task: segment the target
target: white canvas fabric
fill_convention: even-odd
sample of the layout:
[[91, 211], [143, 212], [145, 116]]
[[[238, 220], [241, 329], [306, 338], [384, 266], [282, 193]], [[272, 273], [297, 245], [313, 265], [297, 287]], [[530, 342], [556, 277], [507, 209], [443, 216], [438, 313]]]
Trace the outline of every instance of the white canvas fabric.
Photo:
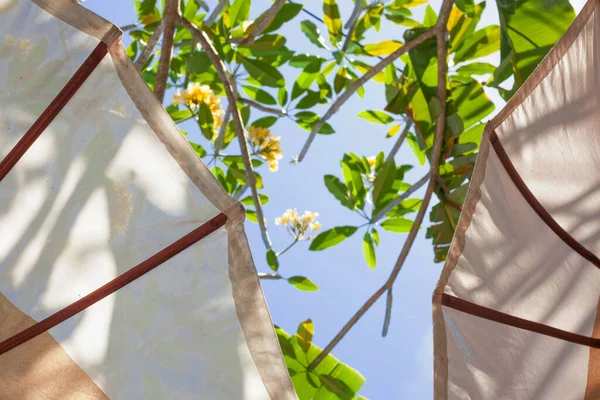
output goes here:
[[435, 399], [600, 399], [600, 321], [598, 314], [600, 291], [600, 252], [598, 220], [600, 197], [600, 151], [600, 81], [600, 9], [598, 0], [590, 0], [565, 34], [511, 101], [486, 127], [479, 156], [455, 236], [434, 296]]
[[120, 43], [119, 29], [70, 0], [0, 0], [0, 162], [9, 154], [53, 103], [90, 54], [105, 46], [101, 59], [57, 114], [0, 182], [0, 275], [0, 343], [57, 314], [146, 261], [191, 232], [225, 214], [227, 223], [120, 289], [48, 330], [0, 355], [0, 398], [221, 399], [296, 399], [274, 331], [243, 230], [244, 208], [223, 190], [186, 141], [136, 71]]

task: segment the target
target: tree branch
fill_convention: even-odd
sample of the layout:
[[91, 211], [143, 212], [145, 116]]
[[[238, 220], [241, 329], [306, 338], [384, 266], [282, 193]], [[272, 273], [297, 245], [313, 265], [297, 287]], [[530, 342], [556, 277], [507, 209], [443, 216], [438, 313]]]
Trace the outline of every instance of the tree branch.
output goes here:
[[224, 137], [232, 114], [232, 109], [236, 105], [230, 103], [226, 111], [218, 136], [217, 140], [215, 144], [215, 153], [214, 157], [216, 158], [218, 157], [224, 141]]
[[140, 71], [144, 66], [150, 57], [163, 32], [163, 23], [161, 22], [155, 29], [148, 41], [142, 52], [134, 64], [137, 70]]
[[134, 23], [126, 25], [119, 27], [120, 30], [124, 32], [135, 29], [138, 25], [137, 21], [136, 23]]
[[239, 41], [239, 45], [243, 45], [253, 43], [256, 38], [266, 29], [267, 29], [279, 11], [283, 6], [287, 0], [276, 0], [274, 4], [258, 18], [258, 19], [253, 25], [251, 31], [247, 37]]
[[[391, 289], [412, 247], [429, 205], [436, 183], [436, 179], [429, 179], [429, 183], [420, 208], [395, 265], [388, 279], [381, 288], [377, 290], [351, 318], [334, 338], [315, 359], [309, 366], [308, 370], [312, 369], [322, 361], [342, 339], [374, 303], [387, 291]], [[439, 165], [445, 129], [446, 106], [447, 54], [447, 46], [446, 42], [447, 28], [447, 22], [454, 0], [444, 0], [439, 15], [437, 25], [432, 29], [437, 39], [437, 49], [438, 75], [437, 96], [441, 104], [441, 110], [436, 121], [436, 130], [430, 168], [430, 176], [435, 177], [439, 172]], [[388, 307], [392, 307], [390, 302]]]
[[280, 109], [268, 107], [261, 104], [253, 100], [244, 98], [239, 98], [239, 101], [245, 104], [255, 108], [261, 111], [279, 116], [284, 116], [288, 113], [283, 109]]
[[419, 189], [426, 183], [430, 180], [430, 173], [427, 173], [407, 190], [392, 201], [383, 209], [372, 218], [370, 222], [374, 222], [378, 221], [386, 215], [390, 211], [399, 204]]
[[353, 33], [356, 26], [357, 21], [360, 14], [361, 13], [364, 0], [355, 0], [355, 5], [351, 15], [344, 27], [344, 28], [349, 30], [346, 36], [341, 50], [344, 52], [346, 51], [349, 45], [352, 40]]
[[226, 92], [228, 102], [231, 106], [233, 120], [237, 135], [246, 173], [248, 186], [251, 190], [262, 238], [266, 248], [271, 250], [272, 246], [266, 228], [264, 216], [256, 187], [256, 183], [245, 134], [245, 130], [241, 114], [239, 109], [236, 105], [237, 101], [237, 93], [234, 86], [231, 81], [226, 67], [208, 38], [205, 33], [194, 26], [187, 19], [182, 19], [182, 24], [192, 35], [204, 50], [215, 67]]
[[405, 124], [405, 126], [398, 139], [391, 150], [386, 159], [385, 162], [389, 161], [389, 160], [394, 158], [396, 154], [405, 140], [407, 136], [408, 132], [412, 126], [412, 120], [410, 119], [406, 119]]
[[396, 51], [392, 53], [370, 69], [359, 79], [351, 83], [348, 87], [336, 100], [326, 113], [317, 122], [314, 126], [310, 134], [299, 155], [298, 162], [303, 160], [314, 138], [324, 123], [336, 113], [339, 109], [357, 90], [378, 73], [382, 71], [386, 66], [394, 62], [396, 59], [425, 41], [435, 36], [438, 29], [436, 25], [425, 32], [416, 38], [406, 43]]
[[204, 23], [208, 26], [212, 25], [219, 17], [221, 13], [225, 7], [228, 3], [228, 0], [220, 0], [219, 2], [212, 12], [209, 16], [209, 17], [205, 19]]
[[278, 274], [266, 273], [258, 272], [258, 275], [259, 279], [260, 279], [279, 280], [284, 278], [282, 276]]
[[161, 50], [161, 56], [159, 62], [154, 88], [154, 92], [156, 96], [161, 103], [163, 102], [166, 89], [173, 50], [175, 28], [180, 16], [180, 4], [179, 0], [166, 0], [164, 13], [163, 14], [163, 23], [164, 29], [163, 40]]

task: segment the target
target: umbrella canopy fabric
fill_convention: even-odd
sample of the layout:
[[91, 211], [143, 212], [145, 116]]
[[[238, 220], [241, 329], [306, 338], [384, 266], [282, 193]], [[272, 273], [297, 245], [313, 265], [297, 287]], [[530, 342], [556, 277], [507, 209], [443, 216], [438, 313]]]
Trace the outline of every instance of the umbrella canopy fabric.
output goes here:
[[598, 313], [600, 290], [600, 231], [598, 221], [600, 212], [600, 2], [590, 0], [568, 30], [506, 107], [487, 125], [463, 210], [433, 301], [435, 370], [435, 399], [600, 399], [600, 317]]
[[287, 399], [296, 398], [277, 340], [244, 233], [244, 208], [224, 191], [187, 142], [131, 63], [120, 41], [121, 30], [71, 0], [0, 0], [0, 398], [9, 399]]

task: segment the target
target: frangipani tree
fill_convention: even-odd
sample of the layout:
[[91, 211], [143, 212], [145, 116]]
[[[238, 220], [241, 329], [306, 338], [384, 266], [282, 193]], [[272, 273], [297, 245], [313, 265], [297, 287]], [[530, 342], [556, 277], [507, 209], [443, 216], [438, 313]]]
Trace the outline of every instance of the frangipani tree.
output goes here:
[[[266, 10], [253, 10], [251, 0], [207, 2], [196, 0], [135, 0], [139, 20], [126, 28], [132, 41], [127, 52], [176, 123], [195, 122], [203, 138], [192, 144], [224, 188], [245, 205], [247, 218], [258, 225], [264, 243], [265, 263], [271, 270], [260, 275], [264, 279], [286, 280], [300, 290], [313, 291], [319, 288], [309, 277], [285, 275], [285, 255], [300, 242], [310, 241], [309, 251], [323, 251], [346, 240], [360, 241], [367, 267], [376, 268], [380, 234], [405, 241], [390, 275], [323, 350], [312, 343], [314, 327], [310, 320], [303, 322], [295, 335], [276, 330], [299, 398], [355, 398], [365, 378], [329, 354], [375, 302], [385, 295], [387, 301], [382, 333], [385, 337], [390, 322], [393, 286], [422, 226], [431, 240], [435, 262], [444, 262], [460, 213], [486, 120], [496, 107], [488, 95], [494, 91], [507, 101], [529, 76], [574, 19], [574, 11], [567, 0], [499, 1], [495, 4], [445, 0], [438, 10], [421, 0], [355, 1], [353, 9], [343, 16], [335, 0], [324, 0], [322, 4], [277, 0]], [[357, 214], [364, 224], [321, 227], [317, 212], [303, 210], [301, 204], [291, 204], [271, 229], [286, 229], [290, 236], [290, 245], [282, 249], [273, 248], [262, 209], [278, 188], [264, 188], [261, 174], [276, 173], [281, 162], [301, 163], [314, 145], [319, 147], [319, 135], [342, 135], [329, 120], [352, 96], [364, 96], [366, 82], [377, 82], [387, 104], [383, 109], [364, 109], [357, 117], [387, 127], [388, 146], [376, 155], [345, 153], [337, 171], [323, 171], [323, 182], [313, 182], [325, 186], [350, 215]], [[285, 148], [285, 134], [277, 129], [279, 120], [294, 120], [300, 134], [306, 134], [306, 144], [300, 149]], [[286, 37], [278, 33], [284, 24], [297, 26], [312, 50], [288, 48]], [[484, 26], [479, 22], [486, 6], [498, 8], [498, 24]], [[393, 26], [399, 34], [393, 39], [378, 41], [371, 39], [385, 25]], [[396, 153], [405, 145], [415, 154], [414, 164], [397, 163]], [[405, 173], [419, 164], [428, 172], [415, 182], [406, 180]], [[488, 56], [500, 52], [499, 65], [490, 64]], [[294, 81], [286, 80], [282, 69], [293, 70]]]

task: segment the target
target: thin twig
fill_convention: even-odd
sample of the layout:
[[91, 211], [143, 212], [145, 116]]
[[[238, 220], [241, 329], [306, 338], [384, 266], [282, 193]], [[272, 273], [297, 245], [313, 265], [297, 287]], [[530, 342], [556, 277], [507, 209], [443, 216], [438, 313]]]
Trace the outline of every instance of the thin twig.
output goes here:
[[209, 17], [205, 19], [205, 24], [208, 26], [212, 25], [219, 17], [221, 13], [225, 7], [228, 3], [228, 0], [220, 0], [219, 2], [212, 12], [209, 16]]
[[276, 0], [275, 3], [258, 18], [251, 27], [252, 29], [247, 37], [239, 41], [239, 45], [243, 45], [253, 43], [256, 38], [266, 29], [267, 29], [279, 11], [283, 6], [287, 0]]
[[374, 216], [371, 220], [373, 223], [378, 221], [382, 218], [390, 211], [395, 207], [405, 200], [429, 181], [430, 177], [430, 173], [429, 172], [426, 174], [403, 193], [390, 202], [389, 204]]
[[154, 88], [154, 92], [159, 101], [162, 103], [165, 95], [173, 50], [175, 29], [180, 15], [180, 0], [166, 0], [163, 16], [164, 34], [161, 49], [161, 55], [159, 63]]
[[244, 98], [239, 98], [239, 101], [245, 104], [264, 112], [280, 116], [284, 116], [287, 114], [285, 110], [286, 109], [280, 109], [268, 107], [261, 104], [253, 100]]
[[412, 126], [412, 120], [408, 119], [405, 122], [405, 126], [398, 139], [390, 151], [385, 161], [386, 162], [394, 158], [396, 154], [402, 145], [405, 140], [407, 136], [408, 132]]
[[301, 151], [298, 158], [299, 162], [303, 160], [315, 136], [326, 121], [333, 116], [346, 101], [361, 87], [368, 81], [381, 71], [388, 65], [394, 62], [396, 59], [425, 41], [435, 36], [437, 31], [437, 27], [433, 27], [414, 39], [406, 43], [401, 47], [378, 63], [366, 72], [362, 77], [357, 80], [352, 82], [348, 87], [336, 100], [325, 114], [317, 122], [313, 127], [306, 142]]
[[235, 200], [240, 200], [243, 195], [244, 195], [248, 188], [248, 184], [244, 184], [244, 186], [242, 186], [234, 197], [237, 199]]
[[341, 49], [343, 53], [346, 51], [349, 45], [352, 40], [353, 35], [360, 13], [361, 13], [364, 0], [355, 0], [355, 5], [351, 15], [343, 28], [348, 29], [348, 31]]
[[281, 275], [274, 273], [266, 273], [258, 272], [258, 275], [259, 279], [263, 279], [276, 280], [284, 279]]
[[214, 158], [218, 158], [221, 149], [223, 145], [224, 139], [228, 124], [232, 114], [232, 107], [235, 107], [235, 104], [229, 103], [223, 119], [215, 146], [215, 153]]
[[239, 109], [236, 105], [237, 99], [237, 94], [234, 86], [231, 81], [225, 65], [219, 56], [206, 34], [194, 26], [187, 19], [182, 19], [183, 26], [189, 31], [202, 47], [215, 67], [225, 90], [229, 104], [232, 106], [232, 114], [237, 136], [246, 173], [248, 186], [251, 190], [262, 238], [266, 248], [271, 249], [272, 245], [268, 235], [256, 185], [256, 181], [246, 140], [245, 134], [245, 130], [241, 114]]
[[[352, 328], [376, 301], [388, 290], [392, 287], [412, 247], [429, 205], [436, 183], [436, 179], [429, 179], [429, 183], [420, 208], [395, 265], [388, 279], [365, 303], [351, 318], [334, 338], [315, 359], [309, 366], [308, 370], [312, 369], [322, 361]], [[437, 24], [433, 29], [434, 33], [437, 38], [437, 49], [438, 75], [437, 96], [441, 104], [441, 111], [436, 120], [436, 130], [429, 173], [434, 177], [439, 173], [439, 164], [445, 128], [446, 107], [447, 53], [446, 35], [447, 31], [446, 25], [454, 0], [444, 0], [439, 15]]]
[[133, 23], [131, 24], [125, 25], [118, 28], [122, 31], [123, 32], [124, 32], [135, 29], [138, 25], [138, 23]]
[[163, 23], [161, 22], [155, 29], [148, 41], [142, 52], [136, 61], [135, 64], [136, 69], [140, 72], [150, 57], [163, 32]]
[[392, 306], [393, 302], [393, 297], [392, 293], [393, 287], [391, 285], [387, 291], [386, 304], [386, 309], [382, 331], [382, 337], [386, 337], [386, 336], [388, 332], [391, 319]]
[[288, 246], [283, 250], [276, 254], [277, 257], [280, 257], [282, 255], [295, 245], [299, 240], [298, 238], [294, 238], [296, 239]]

